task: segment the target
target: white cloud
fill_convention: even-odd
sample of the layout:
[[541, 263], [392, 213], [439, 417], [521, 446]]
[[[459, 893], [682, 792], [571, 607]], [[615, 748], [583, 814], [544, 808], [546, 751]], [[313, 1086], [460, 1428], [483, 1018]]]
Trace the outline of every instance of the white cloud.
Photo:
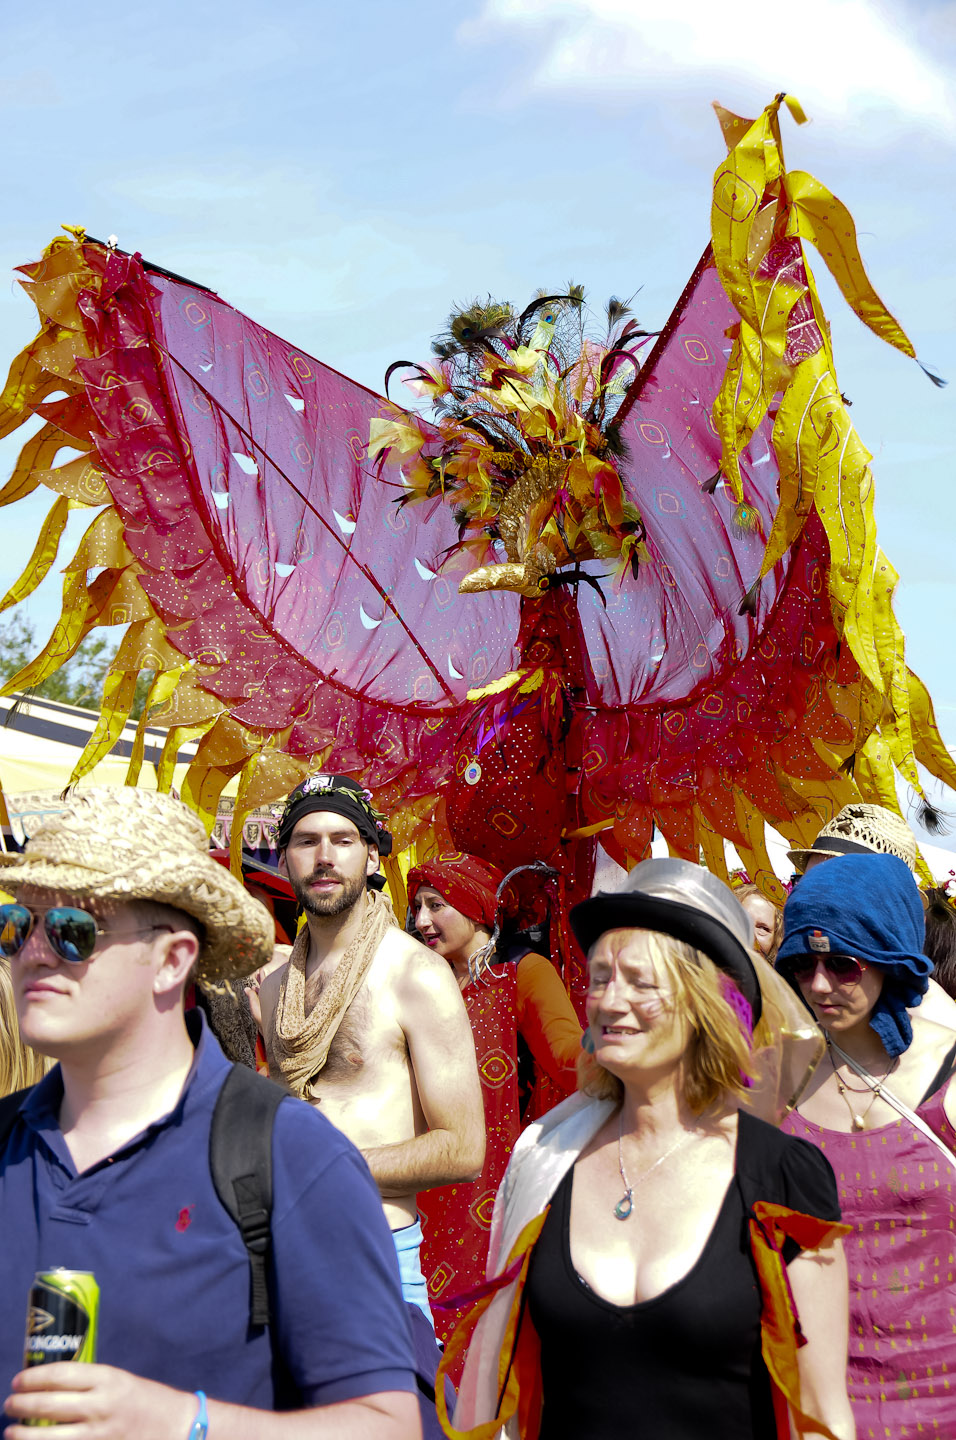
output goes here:
[[[209, 164], [167, 162], [110, 174], [97, 183], [96, 203], [83, 216], [92, 234], [117, 233], [120, 245], [211, 289], [263, 325], [365, 385], [380, 388], [385, 367], [393, 360], [428, 355], [431, 339], [457, 295], [475, 293], [499, 255], [483, 230], [481, 200], [466, 196], [462, 206], [451, 202], [437, 209], [424, 191], [421, 210], [381, 198], [372, 180], [348, 186], [329, 169], [218, 158]], [[15, 346], [21, 345], [30, 320], [16, 320]], [[0, 299], [0, 342], [4, 317]]]
[[[381, 303], [398, 292], [429, 290], [442, 272], [440, 241], [462, 243], [463, 237], [442, 233], [436, 246], [433, 223], [425, 220], [417, 227], [407, 216], [344, 200], [336, 183], [315, 170], [307, 177], [290, 168], [219, 165], [213, 166], [167, 165], [114, 178], [100, 187], [108, 200], [161, 217], [161, 254], [136, 238], [147, 257], [213, 288], [261, 320], [262, 307], [274, 308], [281, 296], [316, 314], [353, 313], [366, 303]], [[128, 243], [121, 214], [111, 208], [108, 212], [123, 245]]]
[[732, 79], [736, 97], [743, 91], [763, 103], [784, 87], [798, 97], [810, 113], [840, 115], [856, 107], [884, 110], [956, 136], [953, 75], [917, 47], [898, 20], [872, 0], [801, 0], [800, 5], [770, 5], [764, 0], [669, 0], [665, 6], [658, 0], [486, 0], [480, 16], [461, 30], [466, 39], [489, 38], [503, 28], [536, 32], [542, 42], [530, 78], [536, 88], [596, 95], [627, 89], [641, 95], [696, 81], [714, 84]]

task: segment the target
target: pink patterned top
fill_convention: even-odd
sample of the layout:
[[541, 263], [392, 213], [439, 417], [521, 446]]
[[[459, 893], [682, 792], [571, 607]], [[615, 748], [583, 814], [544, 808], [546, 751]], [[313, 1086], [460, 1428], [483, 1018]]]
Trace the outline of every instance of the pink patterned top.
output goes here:
[[[781, 1128], [819, 1146], [835, 1171], [844, 1221], [855, 1226], [845, 1243], [849, 1274], [850, 1328], [848, 1387], [860, 1440], [916, 1440], [916, 1436], [952, 1440], [956, 1433], [956, 1154], [950, 1167], [936, 1146], [902, 1119], [877, 1129], [852, 1134], [822, 1128], [793, 1111]], [[918, 1109], [919, 1116], [956, 1153], [956, 1133], [944, 1112], [946, 1086]]]

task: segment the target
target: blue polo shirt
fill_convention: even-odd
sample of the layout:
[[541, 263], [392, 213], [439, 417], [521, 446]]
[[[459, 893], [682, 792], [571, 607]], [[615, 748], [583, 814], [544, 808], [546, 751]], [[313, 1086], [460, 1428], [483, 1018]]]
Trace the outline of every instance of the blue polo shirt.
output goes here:
[[176, 1108], [105, 1160], [78, 1176], [57, 1122], [63, 1087], [58, 1066], [27, 1096], [0, 1160], [0, 1406], [22, 1364], [28, 1292], [35, 1272], [60, 1266], [94, 1272], [101, 1293], [97, 1360], [185, 1391], [203, 1390], [212, 1398], [266, 1410], [281, 1408], [275, 1372], [284, 1367], [299, 1397], [295, 1408], [330, 1404], [384, 1391], [416, 1391], [408, 1320], [400, 1290], [395, 1250], [368, 1167], [351, 1142], [310, 1105], [290, 1097], [278, 1107], [273, 1134], [272, 1284], [274, 1336], [249, 1325], [250, 1269], [238, 1229], [217, 1197], [208, 1165], [212, 1112], [230, 1065], [198, 1011], [187, 1019], [197, 1054]]

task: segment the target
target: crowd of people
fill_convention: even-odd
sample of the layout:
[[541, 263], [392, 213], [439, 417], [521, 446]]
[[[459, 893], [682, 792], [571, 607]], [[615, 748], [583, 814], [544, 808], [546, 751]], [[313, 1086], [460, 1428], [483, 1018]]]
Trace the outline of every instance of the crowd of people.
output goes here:
[[[798, 874], [783, 910], [750, 883], [734, 888], [686, 859], [651, 859], [571, 910], [570, 925], [588, 965], [580, 1012], [550, 952], [546, 927], [523, 928], [511, 878], [473, 854], [432, 855], [407, 871], [407, 914], [395, 915], [380, 869], [392, 839], [368, 792], [347, 776], [314, 775], [291, 792], [278, 823], [280, 866], [302, 914], [297, 934], [277, 935], [270, 893], [252, 873], [244, 886], [210, 853], [203, 824], [174, 798], [134, 789], [75, 792], [0, 873], [0, 1132], [2, 1437], [23, 1440], [34, 1423], [61, 1425], [65, 1440], [233, 1440], [305, 1437], [609, 1437], [635, 1432], [675, 1440], [956, 1436], [954, 1218], [956, 1167], [956, 913], [946, 887], [919, 888], [915, 837], [899, 816], [877, 806], [849, 805], [806, 848], [789, 852]], [[35, 1274], [58, 1267], [93, 1273], [101, 1292], [98, 1361], [22, 1367], [28, 1295]]]

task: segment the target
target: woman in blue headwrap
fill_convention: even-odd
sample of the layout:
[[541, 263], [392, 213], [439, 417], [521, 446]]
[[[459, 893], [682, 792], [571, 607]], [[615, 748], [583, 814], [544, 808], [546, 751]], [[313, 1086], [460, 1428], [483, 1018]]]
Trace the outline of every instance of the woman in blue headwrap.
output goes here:
[[953, 1032], [919, 1015], [933, 963], [923, 954], [924, 918], [921, 898], [911, 870], [896, 856], [848, 854], [811, 869], [800, 881], [785, 907], [783, 940], [775, 963], [812, 1011], [827, 1038], [827, 1055], [782, 1128], [819, 1146], [836, 1173], [843, 1219], [855, 1227], [845, 1243], [850, 1279], [850, 1338], [848, 1387], [859, 1434], [897, 1440], [918, 1434], [956, 1436], [956, 1374], [950, 1384], [956, 1328], [956, 1084], [951, 1082], [956, 1058]]

